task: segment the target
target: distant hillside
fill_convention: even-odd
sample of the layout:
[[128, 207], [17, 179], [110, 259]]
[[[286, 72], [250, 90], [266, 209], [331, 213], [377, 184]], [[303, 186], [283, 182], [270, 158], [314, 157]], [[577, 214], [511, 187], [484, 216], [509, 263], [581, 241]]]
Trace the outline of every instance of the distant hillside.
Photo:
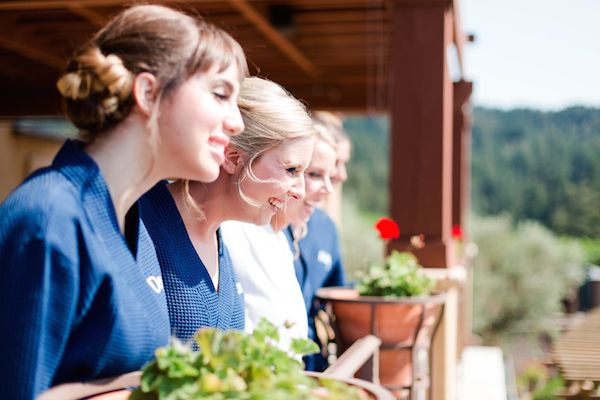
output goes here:
[[344, 127], [351, 138], [353, 144], [352, 157], [348, 169], [349, 177], [344, 189], [345, 194], [355, 199], [362, 210], [382, 215], [387, 214], [388, 206], [388, 175], [389, 155], [387, 150], [389, 141], [389, 122], [387, 117], [346, 117]]
[[[576, 107], [557, 112], [544, 112], [521, 109], [506, 111], [484, 108], [475, 108], [472, 145], [472, 204], [475, 211], [483, 215], [507, 213], [518, 219], [530, 219], [537, 220], [556, 232], [577, 236], [600, 237], [600, 109]], [[354, 143], [354, 152], [349, 171], [350, 178], [345, 191], [356, 200], [363, 210], [380, 214], [387, 212], [388, 192], [388, 121], [386, 117], [368, 118], [351, 117], [347, 119], [345, 126]]]
[[600, 109], [575, 107], [558, 112], [543, 112], [523, 109], [508, 111], [480, 108], [475, 108], [472, 147], [472, 197], [474, 210], [482, 214], [495, 214], [506, 212], [518, 219], [524, 218], [537, 220], [556, 232], [577, 236], [600, 237]]

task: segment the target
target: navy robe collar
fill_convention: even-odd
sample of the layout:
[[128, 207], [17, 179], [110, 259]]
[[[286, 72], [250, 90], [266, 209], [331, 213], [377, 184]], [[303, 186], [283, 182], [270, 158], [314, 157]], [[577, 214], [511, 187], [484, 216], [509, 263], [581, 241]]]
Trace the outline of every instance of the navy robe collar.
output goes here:
[[[237, 295], [235, 287], [227, 283], [232, 280], [232, 268], [231, 261], [223, 244], [220, 229], [217, 230], [219, 281], [219, 292], [214, 286], [212, 279], [189, 237], [183, 220], [178, 210], [175, 202], [165, 182], [161, 182], [151, 191], [160, 198], [160, 202], [166, 206], [160, 210], [164, 215], [162, 221], [171, 224], [170, 228], [173, 233], [173, 237], [183, 241], [179, 248], [186, 252], [197, 264], [197, 274], [190, 274], [188, 270], [189, 266], [182, 263], [177, 263], [169, 267], [170, 271], [163, 270], [163, 274], [171, 274], [190, 288], [195, 288], [199, 291], [206, 290], [211, 299], [202, 304], [205, 312], [209, 317], [211, 326], [221, 329], [230, 329], [232, 316], [228, 308], [232, 303], [232, 299]], [[209, 304], [218, 304], [218, 309], [211, 308]], [[162, 264], [161, 269], [166, 267]]]
[[100, 237], [109, 239], [106, 245], [112, 249], [124, 247], [129, 250], [127, 257], [134, 263], [138, 258], [139, 246], [138, 242], [139, 236], [139, 214], [136, 202], [128, 213], [127, 235], [131, 243], [131, 247], [120, 230], [113, 202], [107, 185], [97, 164], [85, 151], [83, 142], [69, 139], [65, 143], [55, 158], [52, 165], [70, 180], [80, 191], [82, 203], [86, 212], [86, 216], [93, 228], [98, 231]]

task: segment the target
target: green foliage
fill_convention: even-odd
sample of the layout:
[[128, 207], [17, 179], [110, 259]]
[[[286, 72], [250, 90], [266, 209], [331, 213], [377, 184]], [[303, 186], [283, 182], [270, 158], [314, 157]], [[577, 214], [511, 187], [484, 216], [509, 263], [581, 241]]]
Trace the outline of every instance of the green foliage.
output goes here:
[[585, 255], [586, 263], [600, 266], [600, 240], [596, 239], [579, 239], [578, 242], [583, 247]]
[[543, 112], [519, 109], [509, 111], [481, 108], [475, 108], [472, 141], [472, 204], [477, 214], [490, 215], [508, 213], [515, 219], [536, 220], [557, 233], [583, 237], [600, 237], [600, 157], [600, 109], [576, 107], [557, 112]]
[[393, 250], [391, 254], [385, 259], [384, 265], [374, 265], [369, 268], [368, 272], [364, 275], [356, 286], [360, 294], [366, 296], [380, 296], [391, 298], [428, 295], [433, 287], [433, 281], [429, 278], [422, 274], [421, 268], [415, 256], [407, 252], [400, 252]]
[[[276, 346], [279, 336], [277, 329], [270, 323], [263, 319], [251, 336], [239, 331], [220, 331], [216, 329], [202, 329], [195, 335], [200, 351], [194, 351], [189, 347], [176, 342], [167, 347], [158, 349], [155, 354], [156, 358], [144, 367], [140, 386], [131, 395], [129, 400], [187, 400], [204, 399], [211, 400], [234, 399], [256, 400], [271, 399], [279, 400], [292, 399], [304, 400], [329, 399], [336, 400], [354, 399], [367, 400], [366, 394], [358, 389], [324, 378], [317, 381], [305, 375], [301, 362]], [[318, 351], [318, 346], [310, 340], [295, 339], [292, 344], [292, 351], [299, 355], [311, 354]]]
[[534, 400], [551, 400], [556, 399], [555, 393], [561, 388], [565, 388], [566, 387], [564, 379], [559, 376], [555, 376], [551, 377], [547, 367], [540, 363], [531, 363], [517, 379], [517, 382], [520, 393], [527, 394], [525, 397]]
[[384, 243], [378, 236], [374, 226], [378, 216], [374, 214], [369, 216], [359, 210], [355, 202], [344, 195], [342, 210], [342, 217], [343, 225], [340, 231], [342, 258], [343, 256], [344, 266], [348, 276], [356, 277], [367, 269], [369, 265], [383, 263], [384, 255]]
[[344, 193], [356, 202], [361, 210], [367, 210], [378, 215], [388, 215], [388, 196], [389, 156], [388, 152], [389, 144], [389, 123], [388, 118], [383, 116], [375, 117], [360, 117], [348, 116], [344, 122], [344, 128], [352, 140], [352, 156], [348, 166], [348, 180], [344, 187]]
[[[556, 112], [544, 112], [520, 109], [507, 111], [477, 107], [474, 111], [472, 139], [472, 206], [479, 215], [509, 214], [516, 220], [535, 220], [559, 234], [581, 237], [600, 238], [600, 148], [600, 109], [575, 107]], [[360, 210], [382, 215], [388, 215], [389, 122], [386, 117], [349, 117], [343, 124], [353, 142], [353, 155], [348, 167], [349, 179], [344, 188], [345, 194], [354, 199]]]
[[499, 217], [473, 217], [471, 223], [472, 238], [479, 248], [479, 253], [474, 262], [474, 331], [481, 335], [488, 343], [505, 336], [524, 331], [533, 332], [552, 332], [553, 327], [548, 319], [561, 311], [561, 300], [583, 280], [583, 251], [577, 243], [561, 241], [547, 229], [534, 222], [522, 222], [513, 227], [510, 217], [504, 216]]

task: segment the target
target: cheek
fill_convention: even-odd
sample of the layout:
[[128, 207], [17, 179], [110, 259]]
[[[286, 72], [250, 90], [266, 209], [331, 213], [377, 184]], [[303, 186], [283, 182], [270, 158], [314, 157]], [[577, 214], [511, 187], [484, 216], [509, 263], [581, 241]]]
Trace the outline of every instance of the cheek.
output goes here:
[[265, 199], [277, 196], [285, 192], [280, 184], [276, 182], [270, 182], [266, 183], [256, 183], [253, 187], [252, 192], [258, 197]]
[[284, 177], [286, 178], [279, 179], [271, 184], [270, 186], [270, 190], [275, 194], [284, 194], [288, 192], [293, 186], [295, 182], [294, 179], [290, 179], [289, 177]]
[[289, 201], [287, 205], [286, 213], [287, 217], [291, 220], [293, 220], [299, 217], [303, 208], [304, 204], [302, 201]]
[[318, 194], [318, 193], [322, 188], [323, 186], [322, 181], [318, 180], [305, 179], [305, 186], [306, 198], [309, 198], [314, 196]]

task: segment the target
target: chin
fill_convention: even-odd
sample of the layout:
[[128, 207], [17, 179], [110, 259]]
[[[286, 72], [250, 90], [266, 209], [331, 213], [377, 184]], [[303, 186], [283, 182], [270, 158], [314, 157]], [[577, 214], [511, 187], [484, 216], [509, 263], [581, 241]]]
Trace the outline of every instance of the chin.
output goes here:
[[197, 175], [202, 178], [193, 179], [195, 180], [206, 183], [210, 183], [215, 181], [219, 176], [220, 170], [219, 166], [213, 167], [211, 164], [211, 166], [207, 168], [203, 168], [202, 171]]
[[312, 214], [312, 212], [304, 212], [299, 215], [298, 220], [302, 223], [307, 223], [310, 218]]

